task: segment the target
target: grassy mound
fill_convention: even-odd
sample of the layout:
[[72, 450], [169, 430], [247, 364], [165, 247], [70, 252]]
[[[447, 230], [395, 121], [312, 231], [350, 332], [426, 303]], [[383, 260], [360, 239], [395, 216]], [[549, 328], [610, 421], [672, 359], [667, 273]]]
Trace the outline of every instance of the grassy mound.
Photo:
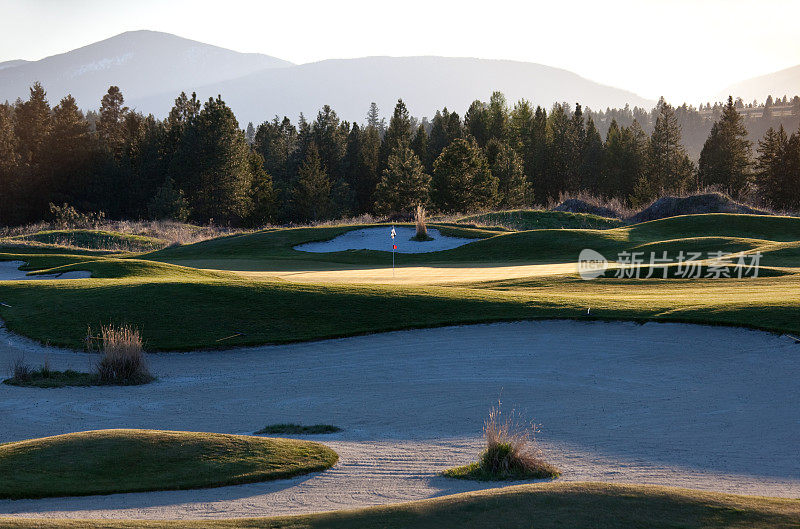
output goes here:
[[722, 193], [712, 192], [682, 197], [668, 196], [659, 198], [641, 211], [630, 218], [629, 222], [638, 223], [682, 215], [720, 213], [750, 214], [765, 215], [770, 213], [737, 202]]
[[511, 210], [507, 211], [491, 212], [461, 218], [459, 222], [483, 224], [494, 226], [501, 226], [508, 229], [520, 231], [539, 229], [606, 229], [618, 227], [623, 223], [617, 219], [599, 216], [593, 214], [562, 211], [528, 210]]
[[3, 380], [3, 384], [22, 387], [55, 388], [73, 386], [82, 386], [80, 387], [99, 385], [103, 384], [97, 374], [91, 373], [77, 372], [73, 370], [59, 371], [47, 369], [43, 367], [32, 371], [23, 376], [16, 374], [10, 378]]
[[57, 247], [93, 250], [136, 252], [153, 251], [163, 248], [168, 245], [167, 241], [157, 238], [123, 233], [98, 230], [77, 229], [69, 230], [50, 230], [8, 238], [7, 241], [11, 243], [32, 243], [52, 247]]
[[297, 435], [320, 434], [324, 434], [340, 432], [340, 428], [332, 425], [324, 424], [319, 424], [307, 426], [293, 423], [287, 423], [283, 424], [275, 424], [266, 426], [255, 433], [256, 434], [293, 434]]
[[28, 498], [212, 487], [285, 478], [330, 468], [338, 459], [337, 453], [322, 445], [306, 441], [205, 433], [149, 430], [98, 430], [9, 443], [0, 445], [0, 498]]
[[616, 485], [597, 483], [556, 483], [522, 485], [466, 493], [407, 503], [347, 511], [329, 512], [309, 515], [227, 520], [177, 520], [173, 521], [119, 520], [72, 520], [0, 518], [0, 524], [10, 529], [123, 529], [141, 528], [148, 529], [250, 528], [273, 529], [435, 529], [455, 527], [467, 529], [554, 529], [559, 528], [582, 529], [627, 529], [631, 528], [666, 529], [782, 529], [797, 528], [800, 523], [800, 500], [742, 496], [667, 487], [640, 485]]

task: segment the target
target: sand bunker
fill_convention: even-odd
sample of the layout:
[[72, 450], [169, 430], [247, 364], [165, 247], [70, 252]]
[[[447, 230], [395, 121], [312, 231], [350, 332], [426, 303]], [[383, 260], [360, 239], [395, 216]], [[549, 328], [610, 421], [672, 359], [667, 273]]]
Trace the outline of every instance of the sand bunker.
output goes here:
[[353, 230], [327, 241], [315, 242], [302, 244], [294, 247], [295, 250], [318, 253], [336, 252], [350, 250], [371, 250], [392, 252], [392, 244], [397, 245], [396, 253], [423, 253], [434, 252], [452, 249], [479, 240], [473, 239], [451, 237], [443, 235], [436, 229], [429, 229], [428, 234], [434, 240], [422, 242], [410, 240], [416, 233], [415, 228], [407, 227], [395, 227], [396, 236], [393, 241], [390, 236], [391, 226]]
[[[148, 358], [158, 381], [144, 386], [73, 388], [42, 390], [0, 385], [1, 442], [100, 428], [148, 428], [249, 434], [265, 425], [279, 422], [328, 423], [344, 428], [340, 433], [309, 438], [332, 447], [342, 457], [333, 470], [287, 480], [207, 489], [32, 500], [0, 500], [0, 515], [88, 518], [221, 518], [315, 512], [405, 501], [510, 484], [469, 482], [439, 477], [441, 470], [473, 461], [480, 449], [479, 435], [485, 415], [497, 401], [541, 425], [540, 438], [549, 460], [564, 471], [560, 480], [659, 484], [746, 494], [800, 497], [800, 464], [797, 457], [800, 426], [797, 404], [800, 399], [800, 348], [791, 338], [742, 329], [691, 325], [544, 321], [453, 327], [386, 333], [344, 339], [220, 351], [153, 354]], [[54, 369], [88, 369], [90, 355], [48, 348], [0, 331], [0, 367], [22, 354], [32, 366], [47, 360]]]
[[69, 271], [58, 274], [27, 275], [28, 272], [18, 269], [26, 263], [20, 261], [0, 261], [0, 281], [35, 280], [64, 279], [82, 279], [91, 277], [91, 273], [87, 271]]

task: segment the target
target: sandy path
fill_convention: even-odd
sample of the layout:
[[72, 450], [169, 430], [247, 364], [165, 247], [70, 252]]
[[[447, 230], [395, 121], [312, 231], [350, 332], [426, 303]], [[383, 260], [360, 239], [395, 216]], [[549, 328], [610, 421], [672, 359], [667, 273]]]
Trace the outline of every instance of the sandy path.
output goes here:
[[[390, 333], [330, 341], [218, 352], [155, 354], [150, 359], [160, 381], [143, 387], [31, 389], [0, 385], [0, 442], [96, 428], [135, 427], [246, 433], [274, 422], [333, 423], [345, 429], [341, 434], [315, 437], [339, 451], [342, 461], [331, 471], [284, 481], [212, 489], [0, 502], [0, 514], [35, 516], [166, 518], [250, 516], [318, 511], [417, 499], [490, 486], [440, 478], [437, 471], [472, 460], [480, 446], [477, 437], [484, 415], [497, 398], [543, 425], [541, 439], [550, 459], [564, 470], [564, 479], [666, 484], [749, 494], [800, 497], [800, 409], [800, 347], [791, 339], [743, 329], [681, 325], [551, 321], [482, 325]], [[87, 354], [49, 350], [3, 334], [0, 338], [0, 366], [23, 351], [31, 364], [48, 356], [52, 366], [87, 368]]]

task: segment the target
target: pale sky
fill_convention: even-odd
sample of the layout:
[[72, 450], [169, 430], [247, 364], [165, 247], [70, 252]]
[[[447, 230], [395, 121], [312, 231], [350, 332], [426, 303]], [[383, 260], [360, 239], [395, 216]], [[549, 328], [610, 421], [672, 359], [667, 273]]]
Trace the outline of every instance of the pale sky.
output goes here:
[[162, 31], [243, 52], [260, 52], [297, 63], [378, 55], [432, 55], [521, 60], [563, 68], [598, 82], [633, 91], [652, 100], [663, 94], [672, 103], [705, 101], [733, 82], [800, 64], [800, 0], [604, 0], [515, 1], [355, 0], [209, 1], [103, 0], [0, 0], [0, 60], [23, 59], [34, 60], [73, 49], [129, 30], [146, 29]]

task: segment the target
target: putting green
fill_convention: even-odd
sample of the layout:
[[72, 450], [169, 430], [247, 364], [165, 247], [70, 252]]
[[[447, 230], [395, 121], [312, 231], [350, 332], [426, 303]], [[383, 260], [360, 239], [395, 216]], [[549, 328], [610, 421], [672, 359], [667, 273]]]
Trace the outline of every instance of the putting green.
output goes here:
[[212, 487], [285, 478], [327, 469], [334, 465], [339, 457], [334, 451], [320, 444], [306, 441], [208, 433], [149, 430], [97, 430], [2, 444], [0, 448], [0, 498], [33, 498]]

